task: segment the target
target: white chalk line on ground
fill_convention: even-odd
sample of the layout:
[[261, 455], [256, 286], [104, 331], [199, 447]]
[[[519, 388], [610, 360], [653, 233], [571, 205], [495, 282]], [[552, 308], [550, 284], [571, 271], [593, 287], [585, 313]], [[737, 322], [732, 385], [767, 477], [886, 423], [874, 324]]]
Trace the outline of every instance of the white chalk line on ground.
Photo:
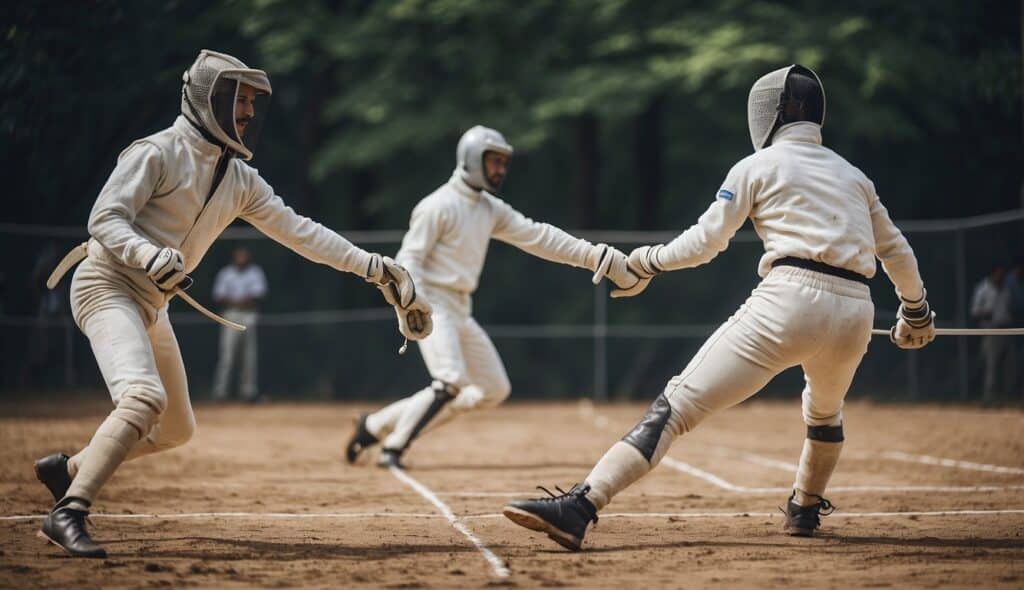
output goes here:
[[[193, 513], [137, 514], [97, 513], [90, 515], [90, 519], [145, 519], [168, 520], [207, 518], [300, 519], [376, 518], [380, 517], [391, 518], [442, 519], [451, 520], [448, 514], [428, 513], [392, 513], [388, 512], [338, 513], [272, 513], [250, 512], [200, 512]], [[1018, 509], [917, 511], [895, 512], [836, 512], [829, 518], [921, 517], [962, 516], [978, 516], [1024, 514], [1024, 508]], [[626, 512], [601, 514], [601, 518], [729, 518], [752, 517], [782, 517], [781, 512], [748, 512]], [[466, 514], [455, 519], [460, 520], [500, 519], [505, 516], [500, 513]], [[42, 520], [44, 514], [10, 515], [0, 516], [0, 521]], [[503, 562], [495, 556], [504, 568]]]
[[[251, 518], [255, 517], [273, 519], [348, 519], [371, 518], [441, 518], [436, 513], [386, 512], [360, 512], [296, 513], [260, 512], [196, 512], [194, 513], [93, 513], [89, 514], [89, 519], [171, 519], [230, 518]], [[0, 516], [0, 521], [14, 521], [21, 520], [42, 519], [46, 514], [16, 515]]]
[[1006, 474], [1024, 474], [1024, 469], [1020, 468], [980, 463], [975, 462], [907, 453], [899, 451], [886, 451], [881, 453], [881, 458], [898, 461], [919, 463], [961, 469]]
[[[898, 486], [884, 485], [832, 486], [829, 491], [844, 492], [909, 492], [913, 493], [934, 492], [963, 493], [1024, 490], [1024, 485], [994, 485], [980, 484], [967, 486], [921, 485], [902, 485]], [[1024, 469], [905, 453], [898, 451], [886, 451], [877, 455], [857, 454], [856, 458], [878, 458], [929, 464], [948, 467], [1002, 473], [1024, 473]], [[661, 462], [679, 471], [697, 477], [724, 489], [739, 493], [769, 494], [789, 492], [792, 488], [774, 487], [752, 487], [736, 485], [710, 472], [702, 470], [682, 461], [665, 456]], [[752, 453], [714, 444], [703, 444], [719, 453], [737, 457], [752, 463], [793, 473], [797, 471], [797, 465]], [[600, 430], [610, 427], [610, 421], [606, 416], [596, 413], [592, 404], [580, 403], [579, 412], [582, 418], [591, 420]]]
[[[866, 485], [840, 486], [829, 486], [829, 491], [836, 492], [878, 492], [882, 493], [893, 492], [933, 492], [964, 493], [1024, 490], [1024, 485], [982, 485], [960, 486], [924, 485], [906, 485], [902, 486], [882, 485]], [[734, 484], [714, 474], [684, 462], [667, 456], [662, 459], [662, 463], [676, 470], [703, 480], [723, 489], [738, 493], [765, 494], [788, 493], [792, 491], [792, 487], [748, 487]]]
[[[849, 452], [843, 455], [844, 459], [867, 460], [884, 460], [915, 463], [958, 469], [1004, 474], [1024, 475], [1024, 469], [1020, 468], [955, 459], [908, 453], [901, 451], [890, 450], [878, 453], [860, 452]], [[703, 445], [720, 455], [740, 459], [758, 465], [795, 473], [798, 466], [794, 463], [778, 460], [758, 454], [713, 444]]]
[[[893, 517], [925, 517], [1001, 515], [1024, 514], [1024, 509], [997, 509], [995, 510], [955, 510], [933, 511], [881, 512], [835, 512], [827, 518], [870, 518]], [[630, 512], [601, 514], [600, 519], [615, 518], [667, 518], [690, 519], [732, 518], [755, 517], [783, 518], [784, 516], [780, 510], [775, 512], [660, 512], [642, 513]], [[503, 514], [464, 515], [463, 519], [480, 519], [503, 518]]]
[[461, 533], [473, 544], [489, 563], [495, 576], [499, 578], [508, 578], [511, 573], [504, 561], [489, 549], [480, 538], [476, 536], [448, 506], [443, 502], [428, 488], [399, 468], [391, 467], [390, 471], [399, 480], [412, 488], [437, 509], [457, 531]]

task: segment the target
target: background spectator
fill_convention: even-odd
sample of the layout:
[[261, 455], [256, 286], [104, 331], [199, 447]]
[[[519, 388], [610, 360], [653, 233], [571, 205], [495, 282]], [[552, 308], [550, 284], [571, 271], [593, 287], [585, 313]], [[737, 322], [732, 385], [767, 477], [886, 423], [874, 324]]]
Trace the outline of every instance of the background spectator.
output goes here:
[[[976, 321], [981, 328], [997, 328], [1008, 327], [1012, 322], [1009, 291], [1006, 279], [1006, 268], [1000, 264], [993, 267], [987, 276], [976, 286], [972, 298], [970, 313], [972, 319]], [[991, 401], [997, 392], [1002, 391], [1015, 380], [1015, 344], [1012, 339], [1001, 336], [983, 336], [981, 344], [981, 353], [984, 370], [984, 382], [983, 386], [984, 400]], [[998, 384], [1000, 372], [1004, 376], [1002, 387]]]
[[257, 337], [258, 305], [267, 293], [266, 279], [262, 269], [251, 261], [250, 251], [240, 246], [233, 251], [232, 263], [219, 271], [214, 282], [213, 298], [221, 308], [225, 318], [244, 325], [248, 328], [244, 333], [225, 327], [221, 328], [219, 356], [213, 391], [213, 400], [225, 401], [229, 395], [229, 386], [233, 365], [240, 355], [239, 393], [242, 399], [249, 402], [266, 401], [258, 393], [258, 341]]

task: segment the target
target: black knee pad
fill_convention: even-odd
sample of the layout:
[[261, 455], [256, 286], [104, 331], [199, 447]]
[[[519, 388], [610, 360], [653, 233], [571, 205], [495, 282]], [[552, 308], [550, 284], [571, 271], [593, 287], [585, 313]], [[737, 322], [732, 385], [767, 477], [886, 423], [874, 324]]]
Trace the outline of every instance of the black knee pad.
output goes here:
[[837, 443], [844, 441], [843, 425], [841, 424], [837, 426], [807, 426], [807, 439], [825, 442]]
[[671, 414], [671, 407], [666, 397], [662, 394], [654, 401], [638, 424], [621, 440], [634, 447], [650, 462]]

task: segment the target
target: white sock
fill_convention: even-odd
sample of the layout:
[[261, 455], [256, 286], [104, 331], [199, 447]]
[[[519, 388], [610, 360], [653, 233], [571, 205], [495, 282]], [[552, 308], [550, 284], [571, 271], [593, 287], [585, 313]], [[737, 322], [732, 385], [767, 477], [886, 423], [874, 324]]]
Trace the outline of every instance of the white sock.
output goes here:
[[819, 497], [824, 495], [827, 485], [839, 459], [843, 443], [805, 439], [794, 486], [795, 490], [795, 496], [794, 501], [801, 506], [811, 505], [819, 501]]
[[645, 475], [651, 470], [651, 466], [638, 449], [627, 443], [619, 441], [612, 446], [599, 461], [584, 481], [592, 487], [586, 496], [598, 511], [608, 504], [615, 495]]
[[413, 394], [405, 398], [398, 400], [367, 416], [366, 425], [368, 431], [379, 440], [382, 440], [391, 434], [407, 407], [415, 397], [430, 388], [428, 387]]
[[85, 447], [77, 453], [69, 458], [67, 465], [67, 471], [69, 476], [72, 480], [75, 478], [84, 455], [88, 447]]
[[75, 457], [82, 456], [78, 463], [77, 473], [65, 497], [80, 498], [91, 504], [99, 490], [111, 476], [140, 438], [139, 431], [121, 418], [111, 415], [103, 422], [86, 448]]

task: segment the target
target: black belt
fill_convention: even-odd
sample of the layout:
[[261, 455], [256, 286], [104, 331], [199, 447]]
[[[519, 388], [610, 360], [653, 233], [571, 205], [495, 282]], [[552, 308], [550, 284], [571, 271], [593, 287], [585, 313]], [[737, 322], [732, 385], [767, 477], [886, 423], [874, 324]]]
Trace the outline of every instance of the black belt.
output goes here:
[[869, 285], [869, 279], [861, 274], [845, 269], [832, 266], [825, 263], [794, 257], [783, 257], [772, 262], [771, 267], [774, 268], [780, 266], [790, 266], [814, 271], [861, 283], [865, 285]]

